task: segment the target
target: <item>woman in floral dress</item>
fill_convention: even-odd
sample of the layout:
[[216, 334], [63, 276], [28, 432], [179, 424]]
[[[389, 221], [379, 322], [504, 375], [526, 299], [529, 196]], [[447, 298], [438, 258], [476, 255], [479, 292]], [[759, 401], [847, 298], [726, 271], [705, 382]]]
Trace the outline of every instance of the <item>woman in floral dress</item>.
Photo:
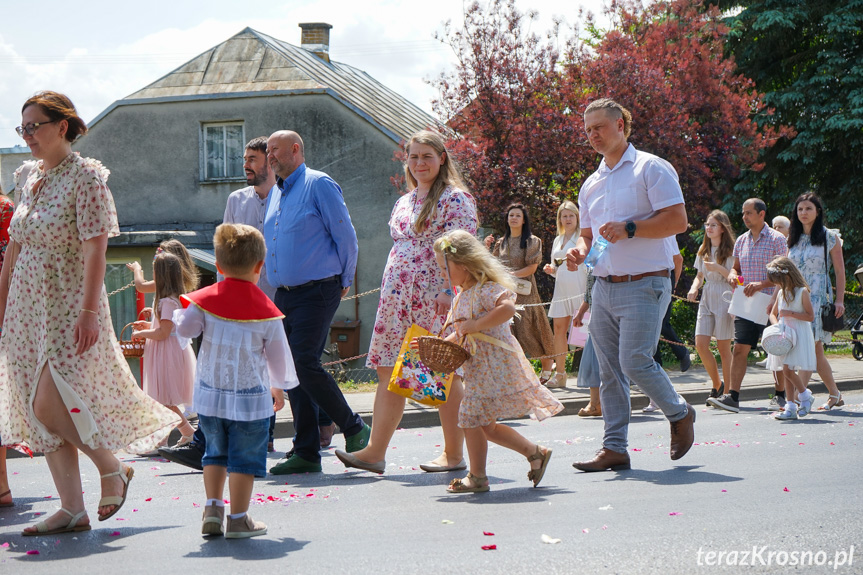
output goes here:
[[[366, 365], [377, 370], [378, 382], [373, 411], [373, 424], [369, 443], [364, 449], [349, 454], [339, 451], [335, 452], [346, 465], [382, 473], [389, 443], [401, 420], [406, 399], [387, 390], [388, 386], [405, 334], [413, 322], [431, 332], [451, 306], [452, 290], [436, 266], [433, 248], [433, 242], [447, 231], [461, 229], [475, 235], [477, 227], [476, 205], [459, 173], [458, 167], [447, 151], [442, 137], [435, 132], [421, 131], [414, 135], [406, 145], [407, 159], [404, 175], [412, 190], [396, 202], [389, 223], [394, 242], [383, 275], [379, 304]], [[458, 411], [463, 391], [460, 377], [455, 376], [449, 399], [438, 408], [444, 435], [444, 451], [438, 458], [420, 466], [423, 470], [431, 472], [464, 469], [463, 448], [463, 433], [457, 426]]]
[[[844, 403], [824, 351], [824, 345], [832, 341], [832, 333], [822, 330], [821, 305], [834, 302], [837, 318], [845, 313], [844, 294], [846, 281], [841, 239], [838, 231], [827, 229], [824, 225], [823, 207], [820, 199], [815, 193], [806, 193], [797, 198], [792, 213], [788, 244], [789, 248], [788, 256], [800, 270], [810, 289], [812, 305], [816, 315], [811, 323], [814, 336], [817, 371], [828, 390], [829, 396], [827, 402], [820, 406], [818, 410], [829, 410]], [[831, 263], [836, 279], [836, 288], [835, 301], [828, 270]], [[808, 384], [812, 372], [800, 371], [804, 384]], [[829, 257], [825, 260], [825, 250]]]
[[[492, 251], [512, 272], [516, 278], [529, 282], [530, 293], [517, 295], [516, 306], [541, 303], [534, 274], [542, 261], [542, 240], [531, 233], [530, 222], [526, 207], [521, 204], [512, 204], [506, 209], [507, 233], [491, 247], [494, 240], [493, 236], [488, 236], [485, 241]], [[553, 334], [547, 317], [543, 307], [534, 305], [519, 310], [512, 326], [512, 331], [528, 358], [548, 356], [540, 360], [542, 367], [540, 380], [544, 385], [552, 376], [552, 356], [554, 352]]]
[[78, 460], [79, 450], [92, 460], [101, 475], [102, 496], [98, 510], [100, 522], [114, 515], [125, 501], [133, 471], [112, 454], [137, 440], [151, 448], [169, 432], [177, 416], [146, 396], [136, 384], [114, 336], [104, 281], [107, 238], [119, 234], [113, 199], [105, 181], [109, 173], [98, 161], [82, 158], [71, 151], [71, 143], [87, 128], [66, 96], [53, 92], [40, 92], [26, 101], [22, 109], [22, 125], [17, 129], [38, 161], [23, 187], [9, 230], [11, 239], [0, 277], [0, 322], [3, 328], [0, 351], [0, 434], [9, 447], [44, 452], [62, 504], [60, 511], [24, 531], [22, 535], [43, 535], [91, 529], [84, 502]]

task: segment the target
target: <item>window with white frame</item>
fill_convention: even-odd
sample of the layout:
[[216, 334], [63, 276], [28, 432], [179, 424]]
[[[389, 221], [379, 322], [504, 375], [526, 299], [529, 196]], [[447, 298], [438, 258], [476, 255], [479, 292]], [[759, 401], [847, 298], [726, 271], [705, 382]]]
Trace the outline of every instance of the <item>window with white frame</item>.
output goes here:
[[244, 131], [242, 123], [221, 123], [217, 124], [203, 124], [204, 165], [204, 180], [241, 179], [244, 175], [243, 164], [244, 142]]

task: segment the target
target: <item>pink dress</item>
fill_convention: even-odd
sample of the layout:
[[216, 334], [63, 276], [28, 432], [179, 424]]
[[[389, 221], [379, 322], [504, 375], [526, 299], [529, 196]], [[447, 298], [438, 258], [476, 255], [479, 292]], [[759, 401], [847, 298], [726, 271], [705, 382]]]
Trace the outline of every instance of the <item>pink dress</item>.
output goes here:
[[[516, 418], [529, 415], [539, 421], [563, 411], [563, 406], [550, 391], [541, 385], [537, 376], [510, 328], [509, 323], [504, 323], [481, 332], [516, 348], [516, 353], [477, 338], [475, 354], [463, 365], [465, 388], [464, 397], [460, 405], [458, 426], [464, 428], [474, 428], [491, 424], [498, 419]], [[516, 293], [494, 282], [486, 282], [481, 288], [476, 285], [458, 295], [454, 303], [453, 318], [479, 319], [496, 307], [496, 303], [501, 296], [515, 300]]]
[[[173, 327], [170, 336], [164, 340], [147, 339], [145, 343], [143, 387], [146, 393], [161, 404], [176, 406], [182, 404], [189, 406], [192, 404], [196, 359], [192, 347], [188, 345], [183, 349], [176, 333], [176, 327]], [[179, 300], [172, 298], [161, 298], [158, 305], [158, 313], [153, 314], [152, 329], [159, 329], [160, 320], [172, 320], [173, 312], [183, 308]]]
[[36, 420], [31, 403], [40, 374], [48, 367], [82, 441], [91, 448], [106, 448], [114, 452], [133, 443], [135, 451], [152, 449], [169, 434], [177, 420], [176, 414], [149, 398], [138, 386], [121, 351], [112, 326], [107, 294], [103, 286], [96, 309], [101, 327], [97, 342], [82, 355], [75, 354], [74, 328], [82, 306], [84, 283], [83, 241], [105, 234], [115, 236], [120, 233], [112, 196], [106, 184], [108, 172], [98, 161], [72, 153], [53, 169], [43, 170], [41, 161], [32, 170], [18, 200], [18, 205], [9, 227], [10, 238], [22, 246], [12, 272], [0, 345], [0, 436], [5, 444], [19, 449], [45, 452], [56, 451], [64, 442]]
[[435, 298], [443, 289], [444, 279], [436, 264], [433, 248], [434, 241], [447, 232], [460, 229], [475, 235], [477, 228], [476, 204], [472, 196], [461, 190], [449, 187], [441, 194], [434, 216], [424, 231], [418, 235], [412, 227], [422, 207], [416, 200], [416, 189], [401, 197], [395, 204], [389, 223], [391, 235], [395, 243], [390, 251], [383, 275], [379, 303], [366, 366], [370, 368], [395, 365], [402, 342], [410, 326], [414, 323], [430, 331], [434, 329], [435, 318], [434, 307]]

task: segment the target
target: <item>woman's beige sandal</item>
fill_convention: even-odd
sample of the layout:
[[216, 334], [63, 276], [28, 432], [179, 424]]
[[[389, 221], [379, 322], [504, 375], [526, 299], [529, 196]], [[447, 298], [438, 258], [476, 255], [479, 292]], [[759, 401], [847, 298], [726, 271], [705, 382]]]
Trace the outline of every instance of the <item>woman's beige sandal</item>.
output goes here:
[[544, 455], [541, 450], [541, 446], [538, 445], [535, 453], [527, 458], [529, 462], [537, 460], [541, 460], [541, 465], [539, 468], [530, 470], [527, 475], [529, 480], [533, 481], [534, 487], [537, 487], [543, 477], [552, 453], [552, 448], [546, 448]]
[[40, 536], [53, 535], [62, 533], [90, 531], [91, 527], [89, 523], [85, 525], [78, 525], [78, 521], [82, 518], [87, 515], [86, 509], [77, 514], [74, 514], [64, 508], [59, 509], [70, 516], [70, 522], [64, 527], [50, 529], [45, 521], [39, 522], [34, 526], [37, 531], [22, 531], [21, 536]]
[[123, 482], [124, 486], [122, 496], [110, 496], [102, 497], [99, 502], [99, 507], [108, 506], [115, 506], [113, 510], [108, 514], [99, 516], [99, 521], [105, 521], [117, 513], [126, 501], [128, 486], [134, 474], [134, 470], [130, 467], [126, 467], [125, 472], [121, 463], [118, 471], [102, 475], [101, 478], [106, 478], [114, 476], [119, 476]]
[[[468, 472], [467, 476], [462, 479], [453, 479], [447, 489], [448, 492], [453, 493], [468, 493], [489, 492], [489, 484], [487, 476], [479, 477]], [[471, 485], [466, 484], [466, 481], [470, 481]]]

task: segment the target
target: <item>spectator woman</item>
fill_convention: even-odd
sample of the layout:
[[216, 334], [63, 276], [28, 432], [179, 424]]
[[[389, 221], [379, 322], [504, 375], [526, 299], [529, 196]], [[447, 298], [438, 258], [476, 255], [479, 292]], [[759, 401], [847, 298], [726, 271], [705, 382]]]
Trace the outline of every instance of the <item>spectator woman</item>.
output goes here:
[[109, 172], [98, 161], [73, 154], [70, 144], [88, 129], [67, 97], [55, 92], [40, 92], [26, 101], [22, 109], [22, 125], [16, 128], [38, 161], [24, 185], [9, 227], [10, 240], [0, 276], [0, 322], [3, 328], [0, 349], [0, 432], [6, 444], [20, 449], [43, 452], [60, 498], [61, 510], [21, 533], [26, 536], [90, 530], [90, 522], [85, 506], [78, 457], [79, 451], [91, 459], [101, 476], [102, 497], [97, 508], [100, 522], [116, 514], [125, 502], [133, 468], [123, 465], [112, 453], [140, 439], [138, 444], [151, 449], [171, 430], [177, 416], [146, 396], [137, 384], [123, 356], [113, 331], [104, 281], [107, 238], [120, 234], [113, 199], [105, 182]]
[[556, 278], [554, 292], [548, 315], [553, 320], [554, 351], [558, 354], [555, 358], [555, 374], [544, 384], [550, 388], [565, 388], [567, 378], [565, 369], [566, 355], [568, 349], [567, 334], [572, 319], [577, 313], [584, 298], [587, 282], [586, 267], [580, 266], [576, 271], [570, 272], [564, 264], [566, 252], [575, 246], [580, 230], [578, 208], [573, 202], [566, 200], [561, 203], [557, 212], [557, 230], [558, 234], [553, 243], [551, 258], [552, 262], [544, 266], [543, 272]]
[[[729, 303], [724, 300], [722, 296], [728, 289], [728, 279], [729, 272], [734, 263], [733, 251], [736, 238], [728, 216], [722, 210], [714, 210], [708, 216], [704, 225], [705, 232], [702, 244], [698, 251], [694, 266], [697, 270], [697, 274], [687, 295], [689, 301], [696, 301], [700, 287], [704, 285], [697, 313], [695, 336], [696, 350], [712, 381], [712, 387], [709, 398], [719, 398], [725, 390], [724, 381], [730, 381], [731, 357], [731, 341], [734, 335], [734, 318], [728, 313]], [[711, 338], [717, 339], [717, 345], [722, 363], [723, 379], [720, 379], [717, 363], [710, 347]]]
[[[422, 131], [412, 136], [406, 147], [407, 157], [405, 176], [411, 191], [397, 200], [389, 221], [390, 232], [394, 241], [383, 275], [380, 298], [366, 366], [377, 370], [378, 380], [373, 410], [373, 424], [368, 445], [359, 451], [348, 453], [337, 450], [336, 454], [346, 465], [383, 474], [388, 446], [401, 420], [405, 405], [405, 398], [389, 391], [388, 386], [405, 335], [413, 323], [431, 331], [448, 311], [452, 301], [452, 288], [436, 264], [433, 247], [434, 241], [448, 231], [461, 229], [475, 235], [477, 227], [476, 205], [461, 177], [457, 164], [446, 149], [444, 139], [436, 132]], [[458, 426], [458, 412], [463, 393], [461, 378], [455, 375], [449, 398], [438, 410], [444, 435], [444, 451], [438, 458], [420, 466], [424, 471], [437, 472], [461, 470], [467, 468], [463, 456], [464, 433]]]
[[[518, 203], [513, 203], [505, 210], [507, 229], [503, 237], [496, 241], [490, 234], [485, 240], [485, 245], [491, 248], [493, 243], [492, 253], [500, 259], [504, 265], [508, 267], [516, 278], [522, 280], [517, 290], [516, 306], [541, 303], [534, 275], [542, 260], [542, 240], [536, 236], [532, 235], [529, 217], [525, 205]], [[540, 305], [518, 309], [512, 328], [514, 334], [528, 358], [541, 357], [542, 371], [539, 378], [545, 384], [551, 377], [552, 358], [550, 357], [554, 352], [553, 336], [549, 321]]]
[[[824, 352], [824, 345], [831, 342], [833, 334], [822, 329], [821, 308], [824, 304], [834, 303], [836, 317], [841, 317], [845, 312], [844, 297], [846, 281], [841, 237], [838, 231], [825, 228], [821, 198], [810, 192], [797, 197], [792, 211], [790, 230], [788, 238], [788, 256], [800, 270], [810, 289], [815, 318], [811, 324], [814, 334], [817, 371], [828, 390], [829, 396], [828, 401], [820, 406], [818, 410], [828, 410], [845, 404], [833, 376], [831, 368]], [[832, 264], [835, 276], [836, 288], [835, 300], [829, 274], [829, 268]], [[812, 372], [802, 371], [800, 376], [807, 385]]]

